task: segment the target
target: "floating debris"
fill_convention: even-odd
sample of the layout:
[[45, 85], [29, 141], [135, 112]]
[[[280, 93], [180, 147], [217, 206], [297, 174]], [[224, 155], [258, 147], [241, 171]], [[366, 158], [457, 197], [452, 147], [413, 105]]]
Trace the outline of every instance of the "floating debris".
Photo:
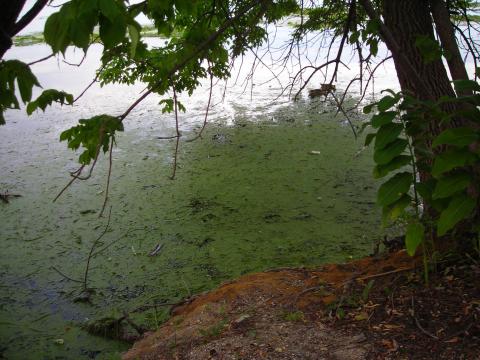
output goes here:
[[155, 256], [161, 251], [164, 246], [164, 244], [160, 244], [160, 243], [147, 255], [150, 256]]
[[7, 204], [10, 202], [9, 199], [10, 197], [17, 198], [22, 196], [23, 195], [15, 194], [10, 194], [7, 192], [3, 193], [0, 193], [0, 200]]
[[319, 89], [310, 89], [308, 93], [310, 98], [322, 96], [326, 96], [325, 97], [330, 93], [334, 92], [336, 90], [336, 86], [332, 84], [321, 84], [321, 88]]

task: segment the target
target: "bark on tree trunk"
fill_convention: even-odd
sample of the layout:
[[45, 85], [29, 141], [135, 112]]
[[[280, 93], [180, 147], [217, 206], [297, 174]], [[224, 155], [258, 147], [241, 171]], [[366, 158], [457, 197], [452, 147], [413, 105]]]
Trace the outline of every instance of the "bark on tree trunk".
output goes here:
[[[382, 15], [386, 27], [391, 34], [397, 48], [392, 54], [402, 91], [412, 94], [416, 99], [435, 101], [444, 96], [455, 97], [456, 95], [451, 84], [447, 71], [441, 59], [426, 63], [416, 43], [418, 36], [426, 36], [435, 39], [428, 0], [385, 0], [383, 4]], [[452, 55], [449, 64], [454, 79], [468, 79], [463, 62], [459, 64], [460, 55], [449, 18], [447, 27], [444, 9], [439, 9], [439, 5], [445, 5], [442, 0], [430, 0], [436, 7], [434, 16], [442, 44]], [[425, 115], [425, 129], [414, 135], [414, 145], [416, 150], [423, 148], [431, 151], [431, 141], [447, 126], [440, 124], [438, 117]], [[420, 181], [427, 181], [430, 176], [430, 171], [422, 171], [422, 165], [429, 165], [429, 158], [422, 158], [417, 150], [416, 156], [420, 164]], [[448, 124], [449, 127], [466, 126], [472, 126], [471, 122], [461, 118], [456, 118]], [[466, 226], [457, 227], [457, 234], [460, 241], [467, 237], [470, 226], [465, 223]], [[434, 209], [426, 202], [424, 209], [424, 214], [427, 218], [434, 219], [437, 215]], [[444, 105], [443, 110], [451, 113], [457, 109], [457, 104]], [[405, 55], [408, 59], [409, 64], [405, 67]], [[416, 74], [412, 77], [412, 67]], [[476, 218], [478, 221], [478, 209]]]
[[2, 10], [0, 14], [0, 60], [6, 52], [12, 45], [11, 32], [20, 13], [24, 5], [26, 0], [11, 0], [2, 2]]
[[[431, 11], [435, 24], [437, 33], [441, 41], [443, 47], [447, 52], [447, 61], [452, 79], [453, 80], [467, 80], [468, 76], [467, 71], [460, 52], [456, 39], [455, 34], [447, 7], [443, 0], [430, 0], [430, 5]], [[471, 91], [464, 91], [458, 95], [471, 95]]]
[[[394, 1], [384, 1], [382, 12], [384, 23], [400, 50], [392, 54], [398, 78], [403, 92], [413, 95], [416, 99], [435, 101], [444, 96], [456, 97], [452, 87], [445, 67], [440, 59], [425, 63], [422, 53], [416, 45], [416, 41], [419, 36], [426, 36], [434, 40], [434, 32], [427, 0], [396, 0]], [[432, 117], [424, 119], [424, 123], [419, 123], [414, 139], [414, 145], [416, 150], [420, 149], [431, 150], [432, 139], [442, 131], [438, 118]], [[420, 177], [421, 181], [427, 181], [430, 175], [428, 171], [421, 171], [428, 164], [429, 159], [420, 156], [417, 150], [417, 160], [419, 161]], [[408, 59], [409, 67], [405, 66], [404, 56]], [[443, 109], [449, 111], [454, 111], [453, 104], [451, 109]], [[412, 67], [416, 75], [412, 77]]]
[[28, 25], [40, 12], [47, 4], [49, 0], [37, 0], [27, 12], [19, 19], [19, 16], [25, 4], [26, 0], [5, 0], [2, 4], [2, 11], [0, 14], [0, 59], [2, 59], [4, 55], [12, 45], [12, 38], [16, 35]]
[[[441, 60], [436, 60], [426, 64], [418, 47], [415, 45], [417, 37], [423, 35], [434, 39], [434, 32], [427, 2], [423, 0], [396, 0], [394, 1], [384, 1], [383, 12], [383, 16], [385, 24], [394, 37], [402, 52], [408, 59], [419, 75], [420, 79], [411, 76], [409, 69], [404, 66], [396, 54], [393, 54], [395, 65], [402, 90], [414, 94], [416, 98], [423, 100], [436, 100], [442, 96], [455, 96], [452, 86], [446, 70]], [[425, 86], [418, 85], [419, 79]]]

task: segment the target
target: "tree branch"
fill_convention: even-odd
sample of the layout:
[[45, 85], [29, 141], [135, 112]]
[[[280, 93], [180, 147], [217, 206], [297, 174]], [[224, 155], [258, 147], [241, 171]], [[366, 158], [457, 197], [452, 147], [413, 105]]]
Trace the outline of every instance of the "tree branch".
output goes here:
[[56, 55], [52, 53], [52, 54], [49, 55], [37, 60], [31, 62], [27, 64], [29, 66], [45, 61], [53, 57], [54, 56]]
[[[210, 82], [209, 95], [205, 113], [204, 120], [202, 127], [197, 135], [191, 139], [186, 140], [187, 142], [191, 142], [199, 138], [201, 138], [203, 132], [205, 128], [207, 123], [210, 106], [212, 97], [213, 85], [213, 75], [211, 72], [211, 68], [209, 64], [208, 72], [210, 76]], [[177, 138], [178, 136], [180, 134], [177, 134]]]
[[30, 10], [18, 21], [14, 24], [9, 34], [12, 37], [19, 33], [22, 30], [39, 14], [41, 10], [45, 7], [49, 0], [37, 0]]
[[178, 107], [177, 93], [176, 92], [175, 86], [172, 81], [173, 94], [174, 100], [174, 107], [175, 121], [176, 137], [176, 141], [174, 157], [173, 171], [171, 177], [172, 180], [175, 179], [176, 172], [177, 168], [177, 164], [178, 154], [180, 135], [181, 136], [179, 129]]

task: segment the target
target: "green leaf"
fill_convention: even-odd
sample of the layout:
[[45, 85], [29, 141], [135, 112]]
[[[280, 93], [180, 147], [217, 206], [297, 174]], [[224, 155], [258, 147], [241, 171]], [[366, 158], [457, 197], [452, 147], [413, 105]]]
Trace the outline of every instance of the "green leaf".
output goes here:
[[118, 17], [115, 21], [116, 22], [112, 22], [107, 18], [101, 15], [100, 20], [100, 37], [103, 43], [106, 48], [112, 48], [116, 45], [124, 40], [126, 33], [126, 23], [122, 17]]
[[28, 65], [18, 60], [10, 60], [1, 62], [0, 81], [1, 90], [0, 93], [0, 106], [7, 108], [20, 108], [15, 93], [15, 79], [17, 84], [21, 99], [25, 103], [30, 102], [32, 95], [32, 88], [35, 86], [40, 87], [40, 84]]
[[390, 96], [391, 95], [388, 95], [384, 97], [378, 102], [377, 107], [380, 112], [383, 112], [390, 109], [392, 107], [399, 101], [399, 98]]
[[383, 165], [389, 163], [393, 159], [399, 155], [403, 153], [408, 144], [408, 141], [404, 139], [398, 139], [381, 149], [375, 150], [374, 155], [374, 160], [376, 164]]
[[402, 124], [396, 123], [387, 123], [389, 124], [382, 125], [377, 132], [375, 143], [375, 147], [374, 145], [375, 150], [385, 148], [389, 144], [393, 142], [398, 139], [404, 128]]
[[381, 90], [382, 95], [383, 93], [387, 93], [391, 95], [396, 98], [397, 98], [402, 95], [400, 94], [402, 93], [398, 93], [393, 90], [389, 88], [388, 88]]
[[453, 82], [456, 92], [475, 91], [480, 91], [480, 84], [474, 81], [470, 80], [454, 80]]
[[31, 100], [32, 94], [32, 90], [33, 86], [40, 86], [37, 79], [33, 74], [30, 69], [28, 65], [22, 63], [16, 70], [19, 71], [16, 73], [18, 86], [22, 100], [25, 103]]
[[76, 7], [77, 3], [73, 2], [67, 2], [61, 7], [60, 11], [49, 16], [45, 24], [44, 31], [44, 36], [45, 40], [51, 47], [54, 53], [62, 52], [64, 54], [71, 41], [70, 32], [71, 25], [77, 21], [77, 16]]
[[434, 210], [440, 213], [447, 208], [449, 204], [449, 200], [451, 200], [451, 198], [442, 198], [440, 199], [434, 200], [430, 200], [430, 204]]
[[52, 89], [44, 90], [41, 95], [37, 99], [33, 101], [28, 104], [26, 109], [28, 115], [30, 115], [39, 108], [43, 111], [45, 111], [46, 107], [50, 105], [54, 102], [58, 102], [62, 105], [67, 104], [72, 105], [74, 100], [72, 95], [65, 92]]
[[387, 112], [382, 112], [375, 115], [371, 117], [371, 123], [372, 127], [377, 128], [383, 125], [390, 123], [394, 120], [397, 115], [397, 112], [393, 111], [385, 111]]
[[136, 26], [132, 25], [128, 25], [128, 31], [130, 38], [131, 42], [130, 47], [130, 57], [133, 58], [135, 57], [136, 50], [139, 40], [140, 36], [140, 32], [138, 28]]
[[[464, 118], [471, 120], [475, 122], [480, 122], [480, 110], [475, 106], [469, 106], [467, 107], [463, 107], [455, 112], [455, 115], [459, 117]], [[465, 100], [465, 102], [470, 103], [471, 100], [472, 102], [472, 98], [468, 97]]]
[[418, 222], [414, 222], [409, 224], [408, 223], [406, 234], [405, 243], [407, 252], [410, 256], [414, 256], [417, 248], [424, 241], [424, 237], [425, 229], [424, 225]]
[[453, 198], [446, 209], [440, 214], [440, 217], [437, 223], [437, 227], [438, 235], [441, 236], [445, 235], [449, 230], [453, 229], [456, 224], [462, 220], [470, 216], [476, 206], [476, 201], [472, 198], [462, 193]]
[[96, 156], [97, 152], [101, 150], [105, 153], [109, 148], [110, 140], [115, 137], [115, 133], [118, 131], [123, 131], [123, 123], [116, 117], [105, 115], [101, 115], [95, 116], [89, 119], [83, 119], [79, 120], [79, 125], [73, 127], [62, 132], [60, 136], [60, 141], [67, 141], [70, 149], [77, 150], [81, 146], [85, 149], [80, 155], [79, 162], [84, 165], [88, 165]]
[[65, 2], [60, 11], [49, 16], [45, 24], [44, 31], [44, 36], [46, 43], [50, 45], [54, 53], [62, 52], [64, 55], [68, 46], [72, 44], [85, 50], [89, 45], [94, 28], [98, 21], [98, 8], [97, 0], [83, 0], [81, 1], [73, 1]]
[[98, 4], [100, 11], [103, 15], [105, 17], [112, 23], [116, 23], [115, 22], [120, 15], [122, 15], [122, 12], [117, 1], [113, 0], [98, 0]]
[[164, 104], [164, 107], [162, 109], [162, 113], [169, 113], [173, 112], [174, 108], [174, 103], [173, 99], [163, 99], [159, 102], [159, 106], [160, 105]]
[[[480, 106], [480, 94], [476, 94], [466, 97], [464, 97], [466, 102], [471, 103], [473, 105]], [[478, 122], [478, 119], [477, 120]]]
[[172, 1], [158, 0], [147, 0], [149, 9], [151, 12], [156, 13], [163, 15], [168, 12], [171, 7], [174, 3]]
[[84, 16], [79, 18], [75, 21], [70, 23], [70, 32], [69, 36], [74, 46], [85, 49], [89, 46], [91, 36], [93, 32], [96, 21], [96, 18], [92, 16], [86, 17], [88, 16]]
[[78, 3], [79, 7], [78, 10], [78, 14], [82, 16], [82, 15], [96, 13], [99, 7], [98, 2], [98, 0], [80, 0], [82, 1]]
[[374, 39], [371, 39], [371, 41], [369, 41], [370, 49], [370, 53], [374, 56], [376, 56], [378, 53], [378, 40]]
[[379, 21], [375, 19], [370, 19], [372, 20], [368, 20], [366, 28], [367, 33], [372, 34], [377, 34], [379, 29], [380, 25]]
[[437, 136], [433, 142], [432, 147], [436, 147], [442, 145], [454, 145], [460, 147], [468, 146], [479, 139], [478, 134], [472, 128], [464, 127], [455, 128], [447, 129]]
[[37, 107], [35, 103], [33, 102], [31, 102], [27, 104], [26, 110], [28, 115], [30, 115], [34, 112]]
[[175, 6], [178, 12], [185, 14], [185, 13], [192, 14], [194, 8], [193, 4], [194, 6], [195, 1], [189, 0], [175, 0]]
[[412, 199], [408, 194], [404, 194], [400, 199], [389, 205], [383, 208], [383, 221], [386, 226], [390, 221], [394, 221], [400, 217], [401, 215], [405, 213], [405, 209], [412, 204]]
[[18, 86], [20, 92], [21, 98], [24, 103], [29, 101], [31, 100], [33, 84], [27, 81], [22, 81], [21, 78], [17, 78]]
[[387, 206], [393, 203], [401, 198], [405, 194], [408, 192], [413, 182], [413, 175], [409, 172], [403, 172], [395, 175], [387, 181], [381, 185], [378, 191], [377, 198], [377, 203], [381, 206]]
[[429, 36], [425, 35], [420, 35], [415, 39], [415, 44], [419, 49], [422, 56], [426, 64], [428, 64], [434, 61], [441, 59], [442, 53], [442, 49], [438, 42], [434, 39]]
[[474, 162], [476, 159], [475, 155], [470, 152], [466, 149], [452, 149], [440, 154], [435, 158], [432, 170], [432, 174], [434, 177], [438, 177], [442, 174], [455, 168], [464, 166]]
[[350, 36], [349, 41], [350, 44], [353, 44], [357, 42], [359, 38], [360, 34], [358, 31], [354, 31]]
[[434, 188], [436, 185], [436, 180], [432, 178], [431, 178], [425, 182], [417, 183], [416, 185], [416, 189], [420, 196], [424, 199], [429, 201], [432, 199], [432, 195], [434, 190]]
[[368, 114], [372, 111], [373, 107], [377, 105], [377, 103], [373, 103], [368, 105], [363, 108], [363, 112], [364, 114]]
[[179, 101], [177, 101], [177, 106], [179, 111], [184, 112], [182, 113], [186, 112], [186, 109], [184, 105]]
[[449, 197], [454, 194], [463, 190], [468, 187], [472, 180], [472, 178], [469, 174], [465, 173], [457, 173], [459, 174], [447, 175], [439, 179], [437, 183], [434, 191], [432, 195], [432, 199], [437, 199]]
[[61, 18], [59, 12], [53, 14], [48, 17], [45, 23], [44, 30], [44, 38], [46, 43], [51, 46], [54, 53], [56, 53], [60, 50], [61, 46], [60, 45], [63, 41], [67, 34], [67, 31], [64, 29], [62, 29], [60, 20]]
[[401, 155], [394, 158], [389, 162], [383, 165], [377, 165], [374, 167], [373, 174], [374, 178], [378, 179], [383, 177], [387, 175], [391, 172], [398, 169], [411, 163], [411, 157], [407, 155]]
[[369, 146], [371, 142], [372, 142], [376, 135], [376, 133], [370, 133], [366, 135], [365, 140], [364, 146]]

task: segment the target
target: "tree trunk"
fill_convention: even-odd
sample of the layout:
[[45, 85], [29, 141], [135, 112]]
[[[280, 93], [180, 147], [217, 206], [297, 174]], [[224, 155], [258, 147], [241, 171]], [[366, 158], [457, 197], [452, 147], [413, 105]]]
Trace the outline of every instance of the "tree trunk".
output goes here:
[[[400, 48], [402, 54], [407, 57], [409, 61], [419, 76], [418, 79], [412, 76], [410, 69], [405, 66], [397, 54], [393, 54], [395, 65], [402, 90], [410, 93], [420, 100], [436, 100], [445, 95], [454, 97], [455, 95], [446, 70], [441, 60], [439, 59], [426, 64], [418, 47], [415, 45], [417, 37], [423, 35], [435, 40], [433, 27], [427, 2], [423, 0], [402, 0], [388, 1], [384, 1], [383, 14], [384, 21], [386, 26], [392, 34]], [[423, 85], [418, 82], [422, 81]]]
[[[455, 93], [450, 83], [447, 71], [440, 58], [430, 62], [425, 62], [420, 50], [416, 45], [416, 41], [419, 36], [426, 36], [434, 40], [434, 32], [427, 0], [396, 0], [394, 1], [384, 1], [382, 12], [385, 25], [388, 30], [397, 49], [392, 54], [398, 78], [403, 92], [411, 95], [420, 100], [436, 101], [443, 96], [455, 97]], [[439, 120], [434, 117], [424, 118], [424, 123], [418, 123], [414, 136], [414, 145], [416, 150], [423, 149], [427, 152], [431, 150], [432, 139], [442, 131]], [[430, 165], [431, 160], [424, 156], [420, 156], [420, 151], [416, 151], [421, 181], [428, 181], [431, 172], [422, 170]], [[451, 105], [445, 110], [454, 111], [453, 105]], [[388, 40], [386, 45], [390, 48]]]
[[2, 1], [2, 9], [0, 15], [0, 60], [6, 52], [12, 45], [12, 37], [11, 33], [17, 19], [24, 5], [26, 0], [11, 0], [7, 1]]
[[[443, 49], [446, 50], [447, 54], [446, 58], [449, 68], [452, 80], [468, 80], [468, 74], [459, 49], [447, 7], [443, 0], [430, 0], [430, 5], [431, 11], [435, 24], [437, 33], [441, 41]], [[458, 95], [471, 95], [471, 91], [464, 91]]]
[[[416, 43], [417, 36], [427, 36], [434, 41], [435, 37], [428, 0], [385, 0], [383, 4], [382, 14], [386, 28], [391, 34], [395, 49], [392, 53], [399, 81], [403, 92], [409, 93], [419, 100], [437, 101], [442, 96], [456, 97], [446, 69], [441, 59], [426, 63]], [[440, 119], [427, 114], [424, 119], [423, 130], [414, 134], [414, 145], [419, 166], [420, 181], [427, 181], [431, 176], [428, 168], [431, 163], [431, 159], [422, 156], [420, 150], [424, 148], [432, 152], [431, 142], [445, 127], [472, 126], [470, 122], [461, 118], [455, 118], [446, 125], [440, 124]], [[463, 62], [459, 64], [460, 55], [449, 19], [450, 29], [446, 23], [444, 9], [436, 8], [434, 17], [443, 46], [453, 55], [449, 61], [452, 76], [456, 79], [468, 79]], [[468, 236], [468, 232], [471, 228], [470, 224], [464, 224], [456, 227], [459, 242]], [[435, 211], [427, 202], [424, 206], [424, 215], [427, 219], [434, 219], [438, 216]], [[458, 109], [456, 104], [451, 103], [444, 105], [443, 110], [450, 113]], [[430, 0], [437, 7], [444, 5], [442, 0]], [[393, 44], [386, 41], [388, 47]], [[478, 194], [472, 196], [478, 199]], [[478, 220], [478, 206], [476, 215]]]
[[0, 16], [0, 59], [2, 59], [5, 54], [12, 45], [12, 38], [22, 30], [35, 18], [46, 5], [49, 0], [37, 0], [29, 10], [18, 20], [19, 16], [25, 4], [26, 0], [3, 0]]

